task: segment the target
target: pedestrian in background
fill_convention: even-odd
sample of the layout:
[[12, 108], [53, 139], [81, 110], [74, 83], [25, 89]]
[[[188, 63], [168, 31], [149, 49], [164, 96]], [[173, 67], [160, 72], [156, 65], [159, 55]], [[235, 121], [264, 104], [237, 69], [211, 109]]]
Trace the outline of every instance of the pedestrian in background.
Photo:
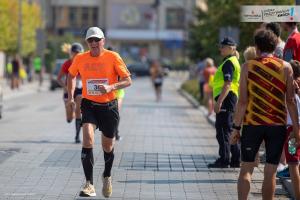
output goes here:
[[256, 52], [256, 50], [254, 46], [251, 46], [247, 47], [243, 53], [244, 59], [246, 63], [247, 61], [255, 59], [257, 57]]
[[163, 69], [160, 64], [159, 61], [155, 60], [154, 60], [151, 65], [150, 68], [150, 72], [151, 78], [155, 92], [156, 97], [156, 101], [158, 102], [162, 100], [162, 92], [163, 78], [164, 74]]
[[233, 131], [231, 138], [231, 143], [235, 145], [240, 137], [241, 147], [242, 163], [237, 186], [238, 190], [238, 199], [243, 200], [248, 199], [248, 195], [250, 190], [251, 178], [255, 165], [255, 158], [262, 142], [265, 141], [266, 157], [266, 162], [264, 172], [264, 179], [262, 189], [262, 199], [273, 199], [276, 185], [275, 175], [280, 158], [286, 136], [286, 109], [288, 109], [292, 119], [293, 128], [298, 144], [300, 140], [298, 121], [298, 113], [294, 97], [294, 93], [292, 71], [290, 64], [272, 55], [277, 45], [277, 37], [272, 31], [264, 29], [258, 29], [254, 35], [254, 40], [256, 48], [257, 59], [246, 62], [241, 69], [241, 76], [239, 92], [239, 98], [236, 111], [234, 116]]
[[204, 62], [205, 62], [205, 66], [203, 70], [203, 74], [204, 80], [205, 81], [203, 89], [204, 91], [204, 100], [207, 104], [208, 112], [208, 116], [210, 116], [213, 112], [213, 99], [212, 88], [210, 87], [209, 80], [213, 78], [215, 74], [217, 69], [216, 68], [214, 64], [214, 63], [213, 59], [209, 58], [206, 58]]
[[[283, 59], [288, 62], [292, 60], [296, 60], [300, 61], [300, 34], [297, 27], [297, 23], [295, 22], [283, 22], [285, 23], [281, 23], [283, 30], [287, 31], [289, 35], [283, 50]], [[285, 154], [283, 150], [280, 162], [276, 176], [280, 178], [289, 178], [290, 176], [289, 169], [285, 158]]]
[[13, 69], [11, 59], [9, 56], [8, 61], [6, 65], [6, 73], [5, 73], [7, 80], [7, 84], [9, 85], [13, 84], [9, 82], [12, 82], [12, 67]]
[[[82, 83], [80, 75], [79, 74], [76, 78], [76, 82], [74, 94], [75, 105], [71, 106], [67, 104], [68, 97], [67, 82], [67, 78], [69, 73], [68, 71], [76, 55], [83, 52], [84, 51], [83, 46], [79, 43], [73, 43], [70, 48], [69, 51], [70, 58], [64, 62], [58, 75], [57, 78], [58, 83], [62, 86], [63, 90], [63, 99], [65, 104], [66, 118], [67, 122], [70, 123], [75, 117], [75, 143], [79, 143], [81, 142], [80, 137], [80, 131], [82, 123], [81, 118], [81, 111], [80, 106], [81, 108], [82, 92]], [[63, 80], [64, 77], [64, 82]]]
[[105, 42], [104, 34], [100, 28], [96, 27], [90, 27], [87, 31], [85, 39], [90, 50], [75, 57], [69, 70], [68, 81], [68, 104], [74, 105], [73, 95], [75, 88], [75, 80], [77, 75], [80, 74], [83, 85], [81, 109], [82, 111], [83, 137], [81, 159], [86, 180], [86, 184], [80, 192], [80, 196], [88, 197], [96, 195], [93, 179], [93, 174], [94, 158], [93, 154], [94, 136], [94, 130], [99, 129], [102, 133], [102, 146], [105, 164], [102, 176], [103, 185], [102, 190], [102, 195], [106, 198], [112, 196], [112, 178], [111, 174], [114, 158], [114, 141], [119, 122], [119, 114], [116, 94], [116, 90], [122, 89], [131, 85], [131, 81], [130, 74], [125, 64], [119, 54], [108, 50], [104, 48]]
[[279, 23], [274, 22], [270, 22], [265, 24], [265, 28], [268, 30], [270, 30], [276, 35], [278, 40], [277, 43], [274, 53], [275, 56], [281, 59], [283, 58], [283, 52], [285, 44], [285, 43], [281, 38], [281, 28]]
[[[284, 147], [284, 151], [289, 170], [292, 183], [295, 197], [296, 200], [300, 199], [300, 172], [299, 174], [300, 168], [300, 146], [296, 147], [298, 146], [288, 147], [290, 146], [289, 142], [291, 139], [295, 139], [296, 135], [295, 137], [293, 130], [292, 121], [290, 116], [288, 113], [287, 126], [287, 139], [285, 142]], [[293, 59], [290, 63], [292, 67], [293, 71], [294, 84], [295, 92], [295, 97], [297, 105], [298, 115], [298, 124], [300, 124], [300, 96], [299, 98], [300, 92], [300, 62]], [[295, 148], [294, 152], [290, 152], [289, 148]]]
[[[272, 31], [277, 37], [277, 45], [274, 52], [274, 56], [275, 56], [281, 59], [283, 58], [283, 52], [285, 44], [284, 40], [283, 42], [280, 36], [281, 34], [281, 28], [279, 23], [273, 22], [269, 22], [271, 23], [266, 23], [265, 26], [266, 29]], [[276, 177], [289, 177], [288, 165], [287, 164], [284, 151], [282, 151], [282, 152], [279, 165], [278, 165]]]
[[[118, 110], [120, 114], [120, 112], [122, 107], [124, 96], [125, 98], [125, 89], [120, 89], [116, 91], [117, 98], [118, 102]], [[116, 140], [118, 141], [122, 140], [122, 138], [119, 133], [119, 128], [118, 129], [115, 136]], [[113, 51], [113, 49], [110, 45], [108, 48], [107, 46], [107, 50]], [[119, 118], [119, 122], [120, 124], [120, 120]], [[119, 127], [119, 125], [117, 126]]]
[[[243, 53], [244, 58], [245, 62], [245, 63], [249, 61], [257, 58], [256, 50], [255, 46], [251, 46], [247, 47]], [[255, 162], [255, 166], [258, 167], [260, 162], [260, 159], [259, 150], [256, 155]]]
[[295, 60], [300, 61], [300, 34], [297, 27], [297, 23], [295, 22], [283, 22], [282, 25], [283, 29], [289, 33], [289, 35], [284, 48], [283, 55], [283, 59], [288, 62], [292, 61], [290, 60]]
[[42, 72], [43, 74], [42, 69], [42, 61], [40, 57], [38, 56], [36, 56], [33, 60], [34, 74], [39, 78], [37, 78], [39, 82], [39, 86], [41, 86], [43, 81]]
[[203, 61], [199, 61], [201, 62], [198, 62], [196, 70], [197, 78], [198, 78], [199, 92], [199, 98], [200, 102], [203, 101], [204, 95], [204, 85], [205, 83], [203, 74], [203, 70], [205, 66], [205, 62]]
[[213, 88], [213, 95], [215, 102], [214, 110], [216, 114], [216, 120], [215, 124], [216, 130], [216, 136], [219, 146], [219, 158], [215, 162], [208, 165], [209, 168], [228, 168], [228, 166], [233, 167], [231, 168], [240, 167], [240, 149], [238, 144], [230, 145], [230, 137], [232, 125], [232, 118], [235, 108], [238, 96], [238, 92], [240, 75], [240, 65], [238, 59], [239, 55], [236, 49], [236, 44], [234, 40], [229, 37], [225, 37], [221, 42], [219, 47], [220, 53], [223, 58], [223, 61], [218, 68], [214, 77]]
[[11, 85], [11, 89], [19, 89], [20, 80], [20, 76], [19, 74], [21, 67], [21, 61], [19, 56], [17, 55], [15, 55], [12, 61], [12, 70]]

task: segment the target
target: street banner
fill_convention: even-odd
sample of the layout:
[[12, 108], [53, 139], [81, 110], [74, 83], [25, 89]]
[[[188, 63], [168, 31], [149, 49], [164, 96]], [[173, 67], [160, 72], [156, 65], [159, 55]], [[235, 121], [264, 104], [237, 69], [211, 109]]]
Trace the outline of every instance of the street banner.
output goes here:
[[300, 6], [290, 5], [289, 7], [288, 5], [274, 6], [264, 5], [266, 6], [250, 6], [246, 5], [248, 6], [241, 6], [241, 14], [240, 19], [241, 17], [241, 22], [300, 22]]

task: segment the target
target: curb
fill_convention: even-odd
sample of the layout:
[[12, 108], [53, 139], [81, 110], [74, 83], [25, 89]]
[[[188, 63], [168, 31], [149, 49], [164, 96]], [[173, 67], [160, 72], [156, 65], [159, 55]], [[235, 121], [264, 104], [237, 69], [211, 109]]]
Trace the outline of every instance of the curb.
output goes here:
[[198, 108], [200, 105], [200, 103], [193, 97], [188, 93], [185, 91], [179, 88], [178, 91], [181, 95], [185, 97], [192, 105], [194, 108]]
[[291, 199], [295, 199], [295, 197], [291, 181], [291, 179], [287, 178], [279, 178], [279, 179], [283, 186], [287, 191], [291, 198]]
[[208, 112], [206, 108], [205, 107], [205, 106], [200, 105], [200, 103], [191, 95], [185, 91], [181, 89], [178, 89], [179, 94], [181, 94], [185, 99], [186, 97], [187, 101], [191, 103], [194, 108], [196, 108], [201, 111], [201, 113], [205, 116], [206, 116], [207, 121], [214, 127], [215, 125], [215, 115], [212, 115], [208, 116]]
[[6, 85], [3, 91], [3, 101], [8, 101], [12, 99], [21, 97], [25, 95], [35, 94], [40, 92], [47, 91], [49, 87], [49, 82], [46, 80], [41, 87], [38, 82], [26, 83], [25, 84], [20, 86], [20, 89], [16, 90], [12, 90]]
[[[208, 117], [207, 113], [208, 113], [207, 109], [203, 106], [191, 95], [185, 91], [181, 89], [178, 89], [179, 94], [181, 94], [187, 101], [191, 103], [194, 108], [196, 108], [206, 116], [208, 122], [214, 127], [215, 125], [215, 117], [216, 116], [212, 115]], [[291, 181], [292, 180], [288, 179], [279, 178], [280, 182], [283, 186], [284, 188], [287, 192], [290, 197], [293, 197], [290, 199], [295, 199], [293, 190], [292, 186]]]

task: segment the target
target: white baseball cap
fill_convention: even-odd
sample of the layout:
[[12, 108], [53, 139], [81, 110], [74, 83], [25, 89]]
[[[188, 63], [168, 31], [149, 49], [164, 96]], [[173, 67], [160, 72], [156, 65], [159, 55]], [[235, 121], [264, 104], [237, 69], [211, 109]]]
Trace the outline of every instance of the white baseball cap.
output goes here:
[[86, 35], [85, 41], [86, 40], [89, 38], [96, 37], [96, 38], [100, 38], [100, 39], [104, 38], [104, 34], [102, 30], [100, 28], [96, 27], [91, 27], [87, 30]]

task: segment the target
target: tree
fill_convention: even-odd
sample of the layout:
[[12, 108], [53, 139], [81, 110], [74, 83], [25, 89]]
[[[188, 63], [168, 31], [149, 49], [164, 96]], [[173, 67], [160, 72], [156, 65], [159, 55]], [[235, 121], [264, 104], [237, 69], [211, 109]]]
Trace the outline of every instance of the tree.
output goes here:
[[[18, 31], [21, 29], [18, 25], [19, 15], [18, 17], [19, 5], [18, 0], [12, 0], [8, 1], [4, 0], [0, 0], [0, 19], [1, 23], [0, 26], [0, 50], [5, 52], [9, 54], [13, 54], [17, 53], [18, 47]], [[22, 43], [21, 56], [27, 56], [32, 53], [36, 50], [36, 30], [42, 27], [42, 23], [40, 7], [35, 3], [29, 3], [26, 1], [22, 0], [22, 35]]]
[[239, 43], [238, 50], [243, 50], [249, 45], [253, 45], [253, 34], [255, 30], [259, 27], [261, 23], [244, 23], [240, 22], [240, 6], [243, 5], [292, 5], [294, 2], [294, 0], [217, 0], [209, 1], [207, 0], [208, 11], [204, 11], [199, 9], [195, 10], [196, 20], [192, 26], [191, 24], [188, 46], [190, 59], [196, 62], [199, 60], [203, 60], [206, 57], [213, 57], [218, 63], [221, 59], [218, 50], [217, 45], [219, 41], [219, 31], [221, 27], [232, 26], [239, 28], [240, 32], [240, 39]]
[[[75, 41], [76, 41], [75, 37], [71, 34], [69, 33], [62, 36], [52, 36], [48, 37], [47, 42], [47, 48], [45, 56], [45, 63], [47, 72], [51, 72], [56, 59], [63, 59], [63, 58], [67, 59], [69, 56], [69, 55], [62, 51], [61, 47], [64, 43], [68, 43], [71, 44]], [[79, 40], [80, 39], [76, 40], [79, 41]]]
[[24, 23], [23, 22], [22, 37], [22, 46], [25, 47], [21, 49], [21, 54], [24, 55], [28, 55], [34, 52], [35, 52], [37, 44], [36, 37], [36, 30], [42, 26], [41, 12], [40, 8], [37, 4], [33, 3], [32, 4], [24, 3], [23, 4], [23, 15], [22, 15]]
[[0, 22], [1, 20], [0, 29], [0, 50], [3, 51], [10, 53], [16, 51], [17, 47], [17, 29], [18, 31], [17, 22], [18, 18], [16, 10], [18, 9], [16, 1], [10, 1], [0, 0]]

